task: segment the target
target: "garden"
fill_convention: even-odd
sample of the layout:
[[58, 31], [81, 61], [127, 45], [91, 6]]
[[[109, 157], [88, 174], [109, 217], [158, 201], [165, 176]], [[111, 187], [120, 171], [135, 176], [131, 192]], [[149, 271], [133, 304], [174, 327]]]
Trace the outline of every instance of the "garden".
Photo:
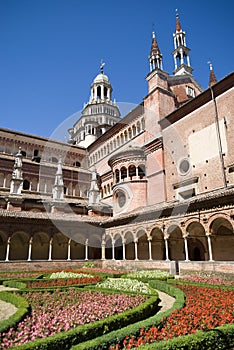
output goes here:
[[[175, 279], [165, 271], [152, 270], [131, 272], [112, 270], [106, 270], [92, 267], [78, 270], [27, 272], [0, 272], [0, 283], [6, 286], [17, 288], [17, 290], [0, 292], [0, 299], [11, 303], [17, 307], [17, 312], [7, 319], [0, 322], [1, 349], [38, 350], [44, 349], [101, 350], [114, 350], [139, 348], [144, 349], [202, 349], [234, 349], [234, 279], [224, 275], [202, 274], [190, 274], [179, 279]], [[158, 291], [166, 293], [174, 298], [174, 303], [172, 307], [160, 313]]]

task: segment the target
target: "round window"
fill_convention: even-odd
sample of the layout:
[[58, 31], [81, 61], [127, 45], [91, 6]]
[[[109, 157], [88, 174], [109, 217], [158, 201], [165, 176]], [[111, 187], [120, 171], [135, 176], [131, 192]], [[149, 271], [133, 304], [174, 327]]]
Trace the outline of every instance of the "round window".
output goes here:
[[118, 203], [119, 207], [121, 208], [125, 205], [126, 201], [126, 196], [124, 192], [120, 191], [120, 193], [119, 191], [117, 195]]
[[179, 166], [179, 170], [182, 175], [187, 174], [190, 169], [190, 163], [188, 159], [183, 159], [182, 161], [181, 159]]

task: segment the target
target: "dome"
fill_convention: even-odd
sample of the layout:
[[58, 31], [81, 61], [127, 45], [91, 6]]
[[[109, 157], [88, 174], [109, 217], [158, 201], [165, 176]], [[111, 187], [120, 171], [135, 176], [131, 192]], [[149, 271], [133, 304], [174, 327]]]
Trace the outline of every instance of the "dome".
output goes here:
[[93, 82], [94, 83], [106, 82], [106, 83], [110, 84], [108, 76], [103, 73], [99, 73], [96, 77]]

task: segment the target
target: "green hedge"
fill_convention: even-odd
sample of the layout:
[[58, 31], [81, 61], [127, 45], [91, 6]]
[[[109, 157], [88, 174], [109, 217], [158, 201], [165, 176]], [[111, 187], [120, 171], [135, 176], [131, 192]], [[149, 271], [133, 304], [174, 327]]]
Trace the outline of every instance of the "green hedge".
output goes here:
[[61, 350], [70, 349], [73, 345], [81, 343], [89, 339], [92, 339], [94, 335], [100, 336], [111, 331], [118, 329], [134, 322], [137, 320], [141, 320], [152, 315], [158, 307], [158, 301], [159, 303], [158, 295], [154, 295], [149, 298], [143, 303], [133, 309], [125, 311], [123, 313], [108, 317], [102, 320], [80, 326], [66, 332], [61, 332], [55, 335], [45, 338], [36, 340], [32, 342], [27, 343], [14, 348], [14, 349], [25, 350]]
[[186, 285], [190, 285], [202, 287], [216, 288], [229, 289], [234, 289], [234, 286], [230, 285], [210, 284], [208, 283], [194, 282], [181, 279], [176, 279], [178, 280], [168, 280], [168, 283], [173, 284]]
[[3, 285], [8, 287], [21, 289], [25, 289], [27, 286], [27, 284], [23, 282], [21, 282], [17, 280], [5, 280], [4, 282], [3, 280]]
[[159, 343], [155, 343], [147, 345], [142, 346], [138, 347], [143, 350], [204, 350], [229, 350], [234, 349], [234, 324], [229, 325], [225, 325], [211, 330], [202, 332], [201, 330], [196, 333], [191, 335], [183, 336], [171, 339], [167, 341], [160, 341]]
[[11, 316], [7, 319], [0, 322], [0, 332], [2, 332], [6, 331], [11, 327], [13, 327], [17, 325], [24, 317], [30, 310], [30, 307], [27, 301], [20, 296], [11, 293], [6, 291], [7, 292], [3, 291], [4, 292], [0, 292], [0, 299], [6, 302], [8, 302], [12, 304], [17, 307], [17, 311]]
[[175, 301], [172, 307], [166, 311], [147, 318], [146, 314], [144, 321], [140, 321], [122, 328], [116, 331], [113, 331], [100, 337], [84, 342], [72, 347], [72, 350], [104, 350], [108, 349], [111, 345], [115, 344], [120, 341], [124, 340], [127, 335], [132, 334], [136, 335], [139, 334], [139, 330], [144, 326], [146, 328], [150, 327], [153, 325], [159, 325], [162, 319], [163, 318], [169, 316], [172, 311], [183, 307], [185, 300], [185, 296], [183, 292], [179, 289], [173, 286], [167, 284], [163, 282], [155, 280], [148, 281], [152, 287], [168, 294], [175, 297]]

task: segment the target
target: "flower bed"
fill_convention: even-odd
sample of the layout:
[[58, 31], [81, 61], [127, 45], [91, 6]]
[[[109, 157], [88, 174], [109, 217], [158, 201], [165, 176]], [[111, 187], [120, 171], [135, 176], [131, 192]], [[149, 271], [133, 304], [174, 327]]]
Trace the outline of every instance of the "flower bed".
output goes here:
[[132, 279], [122, 278], [109, 278], [98, 284], [97, 283], [96, 288], [109, 289], [126, 291], [130, 292], [139, 293], [152, 294], [152, 290], [149, 286], [149, 285], [140, 281]]
[[1, 280], [12, 279], [18, 279], [31, 278], [35, 278], [42, 274], [40, 273], [42, 272], [7, 272], [8, 273], [4, 272], [0, 273], [0, 278]]
[[233, 310], [234, 298], [234, 290], [208, 287], [202, 287], [190, 285], [178, 285], [177, 287], [183, 290], [186, 295], [186, 306], [180, 310], [176, 310], [168, 317], [162, 320], [160, 327], [153, 326], [148, 329], [140, 328], [138, 336], [127, 336], [122, 344], [117, 344], [109, 349], [114, 350], [125, 348], [129, 349], [143, 345], [169, 339], [183, 335], [186, 335], [195, 333], [199, 330], [206, 331], [225, 324], [229, 324], [233, 323], [234, 314]]
[[93, 278], [94, 276], [90, 274], [84, 273], [78, 273], [62, 271], [60, 272], [56, 272], [52, 273], [49, 277], [51, 279], [56, 279], [65, 278], [67, 279], [72, 278], [70, 279], [77, 278]]
[[102, 278], [98, 276], [92, 276], [94, 277], [88, 277], [72, 278], [68, 278], [48, 279], [28, 282], [27, 283], [27, 288], [40, 288], [59, 287], [77, 285], [94, 284], [98, 282], [102, 281]]
[[23, 321], [19, 323], [17, 329], [10, 328], [8, 332], [2, 333], [1, 338], [1, 346], [5, 349], [20, 345], [39, 338], [44, 338], [63, 331], [67, 331], [80, 325], [96, 321], [138, 306], [147, 299], [141, 295], [134, 296], [121, 294], [108, 294], [97, 291], [79, 291], [75, 289], [70, 289], [65, 292], [56, 290], [54, 293], [44, 292], [34, 292], [24, 293], [24, 297], [32, 307], [31, 315], [27, 316]]
[[197, 275], [193, 274], [195, 275], [185, 276], [182, 279], [182, 280], [196, 283], [202, 283], [206, 284], [219, 285], [234, 286], [234, 279], [226, 279], [226, 278], [209, 275]]
[[127, 278], [146, 279], [158, 279], [165, 280], [168, 278], [172, 277], [168, 272], [159, 270], [140, 270], [142, 271], [138, 271], [127, 274]]

